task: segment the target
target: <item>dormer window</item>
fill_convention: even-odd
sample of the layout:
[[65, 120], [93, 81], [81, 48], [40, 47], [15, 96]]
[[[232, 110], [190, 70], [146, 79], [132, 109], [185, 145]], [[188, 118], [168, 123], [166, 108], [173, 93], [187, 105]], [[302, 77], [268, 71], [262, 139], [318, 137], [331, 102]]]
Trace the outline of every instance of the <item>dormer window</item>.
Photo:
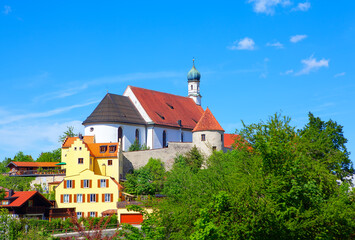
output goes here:
[[156, 112], [157, 115], [163, 120], [165, 120], [165, 117]]
[[166, 104], [172, 109], [173, 109], [175, 108], [171, 105], [167, 103]]
[[100, 146], [100, 153], [105, 153], [107, 150], [107, 145], [102, 145], [104, 146]]
[[109, 151], [110, 153], [114, 153], [116, 150], [116, 145], [112, 145], [110, 146], [109, 147]]

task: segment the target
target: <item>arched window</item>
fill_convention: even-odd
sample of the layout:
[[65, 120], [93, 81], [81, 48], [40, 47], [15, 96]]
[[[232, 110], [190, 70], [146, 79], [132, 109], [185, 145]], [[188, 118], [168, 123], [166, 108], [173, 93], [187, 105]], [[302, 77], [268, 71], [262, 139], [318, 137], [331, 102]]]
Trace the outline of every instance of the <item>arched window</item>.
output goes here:
[[163, 132], [163, 148], [167, 147], [167, 135], [165, 129]]
[[123, 133], [122, 128], [123, 127], [119, 127], [118, 130], [118, 141], [119, 143], [120, 139], [122, 140]]
[[184, 142], [184, 134], [185, 133], [181, 132], [181, 142]]
[[193, 90], [193, 85], [191, 85], [191, 90]]
[[139, 137], [139, 129], [136, 129], [135, 134], [135, 140], [136, 140], [138, 144], [140, 144]]

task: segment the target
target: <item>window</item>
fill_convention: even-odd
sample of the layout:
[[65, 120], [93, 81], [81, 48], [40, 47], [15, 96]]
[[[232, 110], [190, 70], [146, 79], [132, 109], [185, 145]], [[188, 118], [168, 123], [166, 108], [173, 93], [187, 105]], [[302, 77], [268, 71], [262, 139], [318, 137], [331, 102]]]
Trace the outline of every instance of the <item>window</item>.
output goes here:
[[201, 141], [205, 141], [205, 134], [201, 134]]
[[96, 212], [89, 212], [89, 216], [92, 217], [96, 217]]
[[78, 158], [78, 164], [83, 164], [83, 158]]
[[82, 218], [83, 214], [82, 216], [82, 212], [77, 212], [77, 219], [78, 219]]
[[184, 142], [184, 134], [185, 133], [181, 132], [181, 142]]
[[29, 200], [28, 203], [28, 207], [33, 207], [33, 200]]
[[73, 182], [75, 181], [71, 180], [66, 180], [66, 188], [74, 188], [74, 187], [73, 184], [74, 186]]
[[90, 202], [96, 202], [96, 194], [90, 194]]
[[109, 151], [110, 153], [114, 153], [116, 150], [116, 146], [115, 145], [111, 145], [110, 147], [109, 145]]
[[3, 200], [2, 203], [2, 205], [8, 205], [9, 203], [9, 201], [5, 200]]
[[224, 134], [222, 132], [221, 137], [221, 142], [223, 142], [223, 140]]
[[105, 153], [107, 150], [107, 145], [102, 145], [104, 146], [100, 146], [100, 153]]
[[77, 147], [74, 147], [75, 152], [77, 149]]
[[63, 203], [69, 203], [69, 197], [70, 199], [69, 194], [64, 194], [63, 197]]
[[106, 179], [101, 179], [100, 182], [100, 188], [106, 188]]
[[193, 85], [191, 85], [191, 90], [193, 90]]
[[112, 160], [108, 160], [108, 166], [112, 166]]
[[123, 132], [122, 127], [119, 127], [118, 130], [118, 142], [120, 142], [122, 138], [123, 134]]
[[90, 188], [90, 180], [86, 179], [81, 181], [83, 181], [83, 185], [82, 183], [83, 187], [84, 188]]
[[162, 135], [163, 139], [163, 148], [167, 147], [167, 137], [165, 129], [163, 132], [163, 137]]
[[94, 130], [94, 128], [92, 126], [90, 129], [90, 132], [93, 132]]
[[104, 202], [111, 202], [111, 194], [104, 194]]
[[216, 151], [216, 146], [213, 146], [212, 149], [214, 151]]
[[82, 150], [82, 147], [79, 147], [79, 150]]
[[139, 140], [139, 129], [136, 129], [135, 134], [135, 141], [139, 144], [140, 143]]
[[76, 201], [78, 203], [82, 203], [83, 201], [83, 194], [77, 194], [76, 197], [77, 198]]

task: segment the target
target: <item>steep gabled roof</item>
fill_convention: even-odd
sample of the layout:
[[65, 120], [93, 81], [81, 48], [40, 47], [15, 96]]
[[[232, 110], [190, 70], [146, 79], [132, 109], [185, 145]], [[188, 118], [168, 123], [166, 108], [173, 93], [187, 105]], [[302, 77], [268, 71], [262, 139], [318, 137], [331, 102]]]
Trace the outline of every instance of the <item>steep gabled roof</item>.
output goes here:
[[204, 113], [193, 130], [193, 132], [200, 131], [206, 131], [211, 130], [220, 131], [224, 131], [224, 130], [220, 125], [209, 109], [208, 107]]
[[145, 124], [144, 120], [129, 98], [125, 96], [123, 96], [107, 93], [103, 99], [87, 119], [82, 123], [85, 125], [91, 123], [128, 123], [141, 124]]
[[10, 165], [14, 165], [16, 167], [59, 167], [55, 165], [59, 163], [60, 162], [11, 162], [6, 166], [9, 167]]
[[167, 126], [180, 127], [177, 121], [181, 120], [181, 128], [193, 129], [198, 121], [202, 115], [203, 111], [202, 107], [197, 105], [191, 98], [179, 96], [175, 95], [151, 90], [130, 86], [128, 86], [136, 97], [150, 118], [155, 124]]
[[[75, 140], [79, 138], [80, 137], [67, 137], [64, 141], [62, 145], [62, 148], [68, 148], [73, 144]], [[86, 143], [94, 143], [94, 136], [83, 136], [83, 141]]]
[[[26, 202], [31, 199], [31, 198], [37, 194], [40, 197], [46, 202], [48, 203], [48, 207], [49, 206], [53, 205], [42, 195], [37, 191], [17, 191], [19, 192], [15, 192], [10, 198], [16, 198], [14, 201], [7, 205], [2, 205], [2, 207], [20, 207]], [[7, 192], [5, 196], [5, 198], [7, 198], [9, 197], [9, 193]]]

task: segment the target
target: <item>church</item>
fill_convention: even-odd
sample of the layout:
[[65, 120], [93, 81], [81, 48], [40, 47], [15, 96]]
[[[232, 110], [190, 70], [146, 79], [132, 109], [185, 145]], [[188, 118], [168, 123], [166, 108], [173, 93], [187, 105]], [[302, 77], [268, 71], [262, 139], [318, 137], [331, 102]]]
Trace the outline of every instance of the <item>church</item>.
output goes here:
[[[168, 143], [173, 143], [193, 142], [193, 131], [204, 113], [205, 112], [201, 106], [200, 82], [201, 74], [195, 67], [194, 60], [193, 65], [187, 76], [188, 96], [186, 97], [130, 86], [127, 87], [122, 96], [114, 94], [108, 93], [106, 95], [89, 117], [83, 123], [85, 130], [85, 136], [95, 136], [95, 143], [108, 143], [121, 142], [123, 151], [128, 151], [129, 147], [136, 141], [141, 145], [145, 145], [148, 149], [159, 149], [168, 147]], [[214, 118], [214, 120], [218, 124], [214, 128], [208, 130], [215, 130], [219, 132], [218, 143], [213, 145], [214, 149], [219, 150], [223, 150], [224, 130]]]

